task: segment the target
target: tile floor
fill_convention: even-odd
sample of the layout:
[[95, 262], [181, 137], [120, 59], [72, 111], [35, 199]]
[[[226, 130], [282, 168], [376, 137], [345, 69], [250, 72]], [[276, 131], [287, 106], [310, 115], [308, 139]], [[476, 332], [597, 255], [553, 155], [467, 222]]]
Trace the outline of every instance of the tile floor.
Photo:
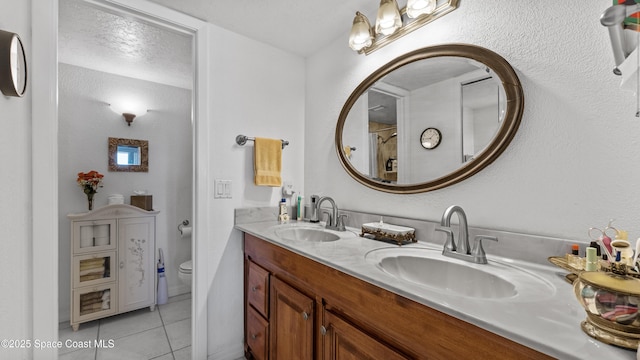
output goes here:
[[[81, 324], [78, 331], [74, 332], [67, 322], [60, 324], [59, 337], [63, 343], [63, 348], [59, 352], [59, 360], [134, 360], [141, 359], [174, 360], [191, 359], [191, 293], [170, 298], [167, 304], [157, 306], [155, 311], [150, 311], [146, 308], [115, 316]], [[104, 340], [105, 347], [95, 347], [95, 340]], [[92, 346], [84, 349], [81, 346], [88, 343]], [[68, 349], [64, 344], [72, 344]], [[109, 349], [110, 339], [113, 346]]]

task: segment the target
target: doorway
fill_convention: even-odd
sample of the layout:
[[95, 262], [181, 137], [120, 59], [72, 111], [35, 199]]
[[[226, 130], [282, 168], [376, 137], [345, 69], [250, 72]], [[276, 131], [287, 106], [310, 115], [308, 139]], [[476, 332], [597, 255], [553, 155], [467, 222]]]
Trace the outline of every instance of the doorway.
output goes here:
[[[56, 101], [58, 93], [57, 62], [58, 16], [58, 0], [46, 0], [33, 10], [32, 18], [34, 55], [32, 64], [33, 112], [33, 177], [56, 178], [48, 186], [33, 185], [33, 337], [43, 339], [57, 339], [58, 315], [58, 241], [59, 219], [58, 178], [58, 109]], [[208, 154], [202, 150], [207, 139], [207, 132], [195, 132], [200, 119], [207, 119], [207, 110], [204, 101], [207, 97], [206, 58], [209, 46], [206, 23], [143, 0], [105, 0], [84, 0], [89, 3], [167, 26], [193, 33], [194, 80], [199, 73], [204, 77], [194, 85], [192, 100], [192, 130], [193, 148], [192, 193], [193, 235], [192, 256], [200, 252], [206, 254], [206, 243], [199, 244], [198, 238], [206, 238], [207, 229], [198, 227], [199, 219], [209, 204], [205, 201], [195, 201], [196, 195], [206, 189], [206, 184], [196, 178], [198, 171], [208, 171]], [[206, 290], [198, 291], [197, 282], [205, 282], [196, 274], [206, 274], [206, 262], [194, 258], [194, 284], [192, 294], [192, 354], [193, 358], [203, 358], [207, 355]], [[34, 359], [55, 357], [56, 349], [34, 352]]]

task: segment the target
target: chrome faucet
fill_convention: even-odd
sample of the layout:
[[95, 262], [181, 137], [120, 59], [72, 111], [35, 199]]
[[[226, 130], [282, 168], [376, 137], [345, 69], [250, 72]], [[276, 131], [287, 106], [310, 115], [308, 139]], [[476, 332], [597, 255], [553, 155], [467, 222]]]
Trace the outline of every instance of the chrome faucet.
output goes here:
[[[434, 230], [444, 232], [448, 235], [444, 245], [442, 255], [480, 264], [487, 264], [486, 254], [482, 246], [482, 239], [494, 241], [498, 241], [497, 237], [485, 235], [479, 235], [474, 238], [474, 247], [470, 248], [468, 236], [468, 227], [466, 215], [463, 209], [460, 206], [454, 205], [446, 209], [441, 220], [440, 226]], [[458, 243], [457, 245], [451, 227], [451, 218], [454, 213], [458, 213], [459, 223]]]
[[[344, 231], [346, 230], [343, 218], [347, 217], [347, 213], [339, 216], [338, 208], [334, 200], [331, 197], [325, 196], [320, 198], [315, 203], [316, 211], [311, 213], [315, 214], [315, 218], [312, 217], [311, 221], [315, 222], [319, 221], [317, 217], [321, 207], [321, 204], [325, 201], [329, 201], [332, 207], [332, 211], [330, 214], [327, 210], [322, 212], [327, 215], [327, 219], [325, 228], [331, 230]], [[316, 195], [311, 197], [317, 197]]]

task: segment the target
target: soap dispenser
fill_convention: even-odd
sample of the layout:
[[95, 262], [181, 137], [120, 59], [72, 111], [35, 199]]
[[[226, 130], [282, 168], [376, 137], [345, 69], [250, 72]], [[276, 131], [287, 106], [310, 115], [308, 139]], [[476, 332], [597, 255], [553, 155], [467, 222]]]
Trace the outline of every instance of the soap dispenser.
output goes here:
[[318, 203], [320, 199], [321, 198], [317, 195], [314, 195], [310, 196], [310, 210], [311, 214], [309, 216], [310, 222], [313, 223], [317, 223], [319, 222], [318, 213]]

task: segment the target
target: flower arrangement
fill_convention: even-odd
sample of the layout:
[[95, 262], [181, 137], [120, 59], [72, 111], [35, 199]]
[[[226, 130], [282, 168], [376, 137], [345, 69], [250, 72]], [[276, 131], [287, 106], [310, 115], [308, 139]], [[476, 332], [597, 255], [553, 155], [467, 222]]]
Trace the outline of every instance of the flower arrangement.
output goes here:
[[78, 185], [83, 189], [83, 191], [87, 196], [89, 204], [89, 210], [92, 210], [93, 204], [93, 196], [97, 191], [98, 187], [102, 187], [102, 178], [105, 176], [94, 170], [92, 170], [86, 173], [80, 172], [79, 171], [77, 181]]

